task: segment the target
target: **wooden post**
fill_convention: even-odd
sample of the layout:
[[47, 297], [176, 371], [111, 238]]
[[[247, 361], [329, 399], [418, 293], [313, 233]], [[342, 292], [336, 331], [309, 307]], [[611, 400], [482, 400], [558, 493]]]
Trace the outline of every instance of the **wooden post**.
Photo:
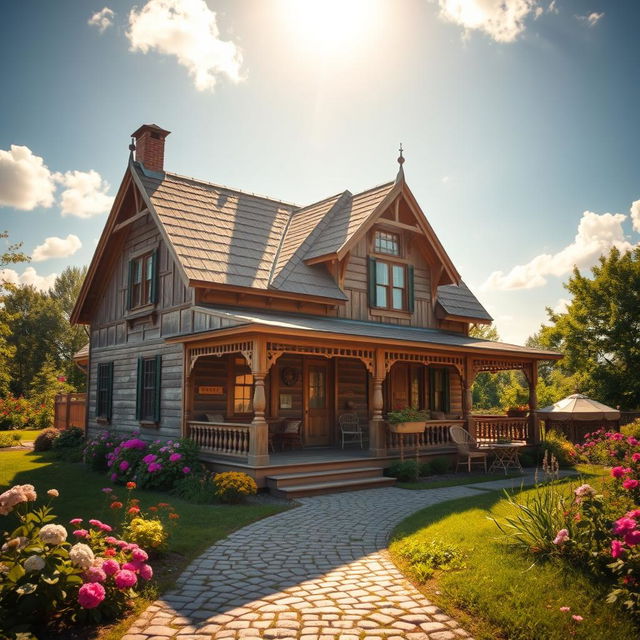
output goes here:
[[471, 357], [465, 357], [465, 373], [463, 381], [463, 417], [466, 422], [467, 430], [471, 436], [475, 438], [475, 426], [472, 413], [473, 402], [472, 387], [475, 377], [473, 366], [473, 361]]
[[269, 464], [268, 441], [268, 425], [265, 418], [266, 401], [265, 386], [265, 379], [267, 370], [266, 351], [266, 343], [263, 337], [259, 337], [254, 340], [254, 344], [251, 365], [253, 377], [253, 404], [254, 416], [251, 426], [248, 460], [248, 464], [254, 466], [264, 466]]
[[539, 421], [536, 413], [537, 405], [537, 389], [538, 367], [537, 360], [531, 363], [529, 383], [529, 404], [530, 414], [529, 418], [530, 428], [529, 439], [530, 443], [537, 444], [539, 443]]
[[376, 349], [375, 354], [373, 381], [373, 390], [371, 402], [370, 437], [370, 452], [372, 456], [379, 457], [386, 455], [386, 436], [382, 414], [384, 402], [382, 390], [382, 386], [386, 375], [384, 356], [384, 350]]

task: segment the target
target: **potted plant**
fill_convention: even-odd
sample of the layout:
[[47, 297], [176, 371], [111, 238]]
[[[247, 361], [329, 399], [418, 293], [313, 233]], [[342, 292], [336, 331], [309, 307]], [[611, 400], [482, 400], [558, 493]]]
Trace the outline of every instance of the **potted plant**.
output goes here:
[[425, 423], [430, 417], [430, 413], [424, 410], [420, 410], [411, 407], [407, 407], [403, 409], [388, 412], [387, 417], [391, 431], [395, 433], [421, 433], [425, 428]]
[[508, 417], [526, 417], [529, 411], [528, 405], [520, 405], [516, 406], [512, 406], [508, 408], [506, 413]]

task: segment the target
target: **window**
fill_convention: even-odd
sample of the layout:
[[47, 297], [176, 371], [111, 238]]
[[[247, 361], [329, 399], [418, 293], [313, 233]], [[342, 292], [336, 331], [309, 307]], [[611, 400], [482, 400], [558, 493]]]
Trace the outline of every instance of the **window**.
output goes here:
[[441, 411], [445, 413], [450, 413], [449, 372], [446, 368], [430, 368], [429, 373], [430, 390], [429, 399], [429, 408], [433, 411]]
[[414, 312], [414, 269], [412, 265], [398, 264], [375, 259], [370, 256], [369, 261], [369, 303], [371, 307], [400, 311]]
[[113, 380], [113, 362], [107, 363], [99, 363], [97, 371], [97, 387], [96, 410], [96, 418], [100, 418], [110, 420], [112, 416], [112, 402]]
[[400, 256], [400, 243], [398, 234], [381, 231], [375, 231], [374, 252], [395, 256]]
[[160, 419], [161, 367], [161, 356], [157, 355], [152, 357], [138, 359], [137, 387], [136, 406], [136, 417], [139, 421], [159, 423]]
[[128, 294], [127, 309], [133, 309], [157, 302], [157, 249], [152, 252], [132, 259], [129, 263]]
[[244, 358], [239, 357], [235, 359], [234, 364], [235, 369], [234, 374], [234, 395], [233, 408], [234, 414], [246, 414], [252, 412], [253, 382], [253, 377], [249, 368]]

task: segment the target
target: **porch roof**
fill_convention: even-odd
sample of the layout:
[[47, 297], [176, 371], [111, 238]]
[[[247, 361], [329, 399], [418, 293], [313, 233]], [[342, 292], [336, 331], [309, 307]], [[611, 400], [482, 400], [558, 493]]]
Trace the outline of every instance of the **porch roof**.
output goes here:
[[223, 328], [173, 337], [170, 341], [189, 342], [207, 337], [213, 338], [220, 333], [233, 333], [233, 329], [248, 328], [263, 328], [278, 329], [298, 335], [317, 333], [348, 337], [369, 338], [397, 344], [398, 342], [417, 343], [436, 346], [448, 350], [454, 349], [463, 351], [482, 352], [486, 355], [509, 355], [513, 357], [521, 356], [541, 360], [556, 360], [563, 356], [558, 352], [534, 349], [512, 344], [485, 340], [440, 330], [352, 320], [340, 318], [233, 308], [201, 304], [195, 310], [215, 315], [226, 321]]

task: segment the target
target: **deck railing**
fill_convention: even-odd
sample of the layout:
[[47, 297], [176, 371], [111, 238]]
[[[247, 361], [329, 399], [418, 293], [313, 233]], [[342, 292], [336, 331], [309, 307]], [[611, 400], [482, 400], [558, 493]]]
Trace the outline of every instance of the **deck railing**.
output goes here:
[[399, 450], [401, 447], [407, 449], [415, 449], [417, 445], [419, 450], [432, 449], [453, 446], [449, 430], [450, 426], [465, 426], [465, 420], [431, 420], [425, 422], [425, 428], [423, 432], [416, 434], [400, 434], [387, 430], [387, 448], [391, 450]]
[[188, 423], [189, 437], [198, 444], [202, 452], [234, 457], [247, 458], [250, 450], [250, 442], [252, 425], [240, 423], [226, 423], [220, 422], [216, 423], [192, 421]]
[[530, 437], [529, 421], [529, 417], [515, 417], [483, 415], [473, 415], [473, 434], [477, 441], [484, 443], [494, 443], [501, 439], [517, 441], [529, 441]]

